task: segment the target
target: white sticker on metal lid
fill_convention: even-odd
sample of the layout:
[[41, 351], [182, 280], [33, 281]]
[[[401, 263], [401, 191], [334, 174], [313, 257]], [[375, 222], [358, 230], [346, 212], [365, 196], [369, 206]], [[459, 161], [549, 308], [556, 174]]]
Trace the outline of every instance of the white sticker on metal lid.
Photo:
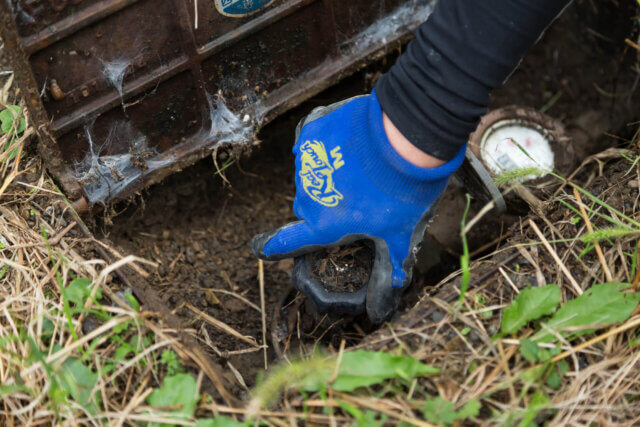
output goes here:
[[537, 168], [539, 173], [524, 176], [517, 178], [522, 182], [543, 176], [554, 168], [554, 155], [549, 142], [539, 125], [532, 123], [528, 123], [515, 119], [498, 121], [488, 128], [482, 137], [480, 144], [481, 156], [485, 165], [494, 176], [513, 171], [530, 168]]

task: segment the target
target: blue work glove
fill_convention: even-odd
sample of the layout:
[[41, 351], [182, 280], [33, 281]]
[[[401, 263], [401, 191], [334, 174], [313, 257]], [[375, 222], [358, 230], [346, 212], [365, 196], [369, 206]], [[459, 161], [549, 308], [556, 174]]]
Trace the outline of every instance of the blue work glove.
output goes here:
[[374, 241], [376, 255], [366, 293], [366, 311], [372, 322], [379, 323], [388, 318], [395, 310], [400, 292], [397, 290], [410, 283], [416, 254], [438, 198], [446, 187], [450, 175], [455, 172], [464, 160], [466, 147], [462, 147], [453, 160], [439, 167], [428, 169], [415, 166], [400, 156], [387, 139], [382, 120], [382, 110], [374, 91], [371, 95], [356, 97], [325, 107], [315, 108], [298, 126], [294, 148], [296, 193], [293, 205], [295, 215], [301, 220], [288, 224], [276, 230], [255, 236], [250, 245], [255, 255], [266, 260], [275, 260], [298, 256], [326, 247], [344, 245], [363, 238]]

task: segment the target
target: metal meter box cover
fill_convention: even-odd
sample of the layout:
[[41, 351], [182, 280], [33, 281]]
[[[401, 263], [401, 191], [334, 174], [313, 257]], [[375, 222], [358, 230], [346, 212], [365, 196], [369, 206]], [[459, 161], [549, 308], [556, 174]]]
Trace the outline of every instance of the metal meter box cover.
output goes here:
[[0, 29], [4, 45], [39, 136], [39, 149], [51, 173], [62, 185], [69, 197], [93, 204], [124, 197], [207, 155], [221, 143], [250, 143], [258, 129], [268, 121], [372, 61], [407, 38], [431, 13], [434, 0], [143, 0], [0, 0]]

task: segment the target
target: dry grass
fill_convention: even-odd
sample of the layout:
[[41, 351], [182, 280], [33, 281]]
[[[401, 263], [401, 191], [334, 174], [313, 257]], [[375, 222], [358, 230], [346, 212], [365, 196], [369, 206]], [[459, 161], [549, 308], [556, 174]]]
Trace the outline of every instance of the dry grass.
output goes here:
[[[27, 129], [20, 135], [2, 134], [0, 145], [4, 149], [0, 154], [0, 360], [0, 425], [121, 425], [143, 420], [154, 421], [163, 419], [145, 406], [145, 399], [165, 374], [167, 366], [160, 361], [160, 354], [177, 342], [163, 329], [151, 313], [139, 313], [113, 293], [124, 287], [112, 273], [119, 267], [141, 261], [130, 255], [110, 264], [99, 255], [95, 243], [80, 220], [45, 172], [37, 155], [26, 154], [26, 146], [33, 143], [33, 130], [27, 118]], [[12, 80], [10, 76], [0, 93], [0, 111], [8, 104], [20, 104], [19, 96], [9, 97]], [[123, 343], [134, 346], [125, 358], [117, 354], [123, 347]], [[88, 292], [84, 295], [78, 283], [84, 284]]]

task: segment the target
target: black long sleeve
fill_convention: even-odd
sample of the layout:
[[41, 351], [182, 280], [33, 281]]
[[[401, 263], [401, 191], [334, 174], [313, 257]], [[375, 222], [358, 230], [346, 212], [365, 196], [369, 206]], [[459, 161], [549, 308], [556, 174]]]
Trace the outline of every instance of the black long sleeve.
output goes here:
[[451, 159], [475, 129], [481, 116], [486, 113], [492, 89], [501, 86], [549, 25], [571, 1], [569, 0], [439, 0], [430, 18], [418, 28], [415, 38], [388, 73], [379, 78], [375, 90], [383, 110], [406, 138], [423, 151], [443, 160]]

